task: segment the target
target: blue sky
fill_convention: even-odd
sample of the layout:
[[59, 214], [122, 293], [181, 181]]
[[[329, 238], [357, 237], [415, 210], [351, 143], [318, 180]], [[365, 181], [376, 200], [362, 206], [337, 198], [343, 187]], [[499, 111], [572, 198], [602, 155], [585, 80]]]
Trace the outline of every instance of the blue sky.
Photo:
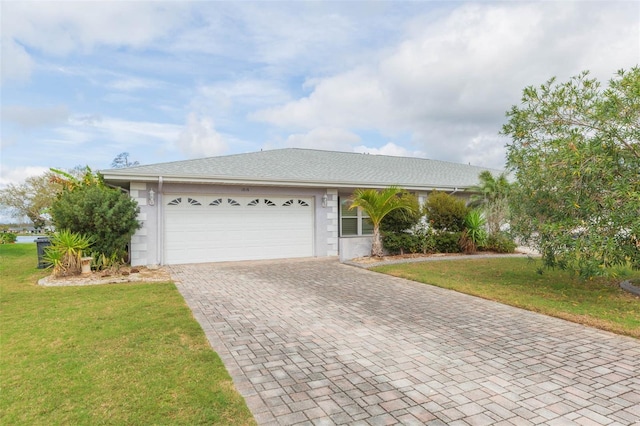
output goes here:
[[635, 1], [455, 2], [417, 1], [232, 2], [114, 1], [56, 2], [5, 1], [1, 2], [2, 110], [0, 187], [48, 169], [88, 165], [94, 169], [108, 168], [116, 154], [129, 151], [131, 160], [145, 164], [286, 147], [300, 147], [422, 157], [500, 168], [504, 165], [505, 138], [498, 136], [507, 109], [518, 103], [524, 86], [541, 84], [554, 75], [562, 81], [587, 69], [598, 79], [607, 80], [620, 68], [628, 69], [640, 62], [640, 3]]

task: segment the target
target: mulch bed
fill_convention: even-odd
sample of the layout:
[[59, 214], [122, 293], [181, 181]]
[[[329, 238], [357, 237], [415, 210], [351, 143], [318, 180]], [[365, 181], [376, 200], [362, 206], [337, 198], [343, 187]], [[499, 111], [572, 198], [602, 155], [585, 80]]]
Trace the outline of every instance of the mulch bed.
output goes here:
[[52, 275], [39, 279], [38, 284], [42, 286], [81, 286], [105, 284], [120, 283], [159, 282], [164, 282], [171, 281], [171, 275], [163, 268], [131, 267], [125, 267], [113, 273], [103, 271], [93, 272], [89, 274], [76, 275], [63, 277], [53, 277]]

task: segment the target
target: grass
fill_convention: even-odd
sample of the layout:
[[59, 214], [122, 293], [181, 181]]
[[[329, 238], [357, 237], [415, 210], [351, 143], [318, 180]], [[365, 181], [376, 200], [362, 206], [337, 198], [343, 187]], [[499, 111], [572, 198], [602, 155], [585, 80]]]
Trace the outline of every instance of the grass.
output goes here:
[[121, 424], [136, 425], [159, 424], [202, 424], [251, 425], [255, 423], [243, 399], [237, 392], [222, 362], [209, 345], [204, 334], [173, 283], [127, 284], [78, 287], [39, 287], [35, 282], [48, 273], [36, 268], [37, 261], [35, 244], [0, 245], [0, 352], [1, 389], [0, 398], [0, 424], [51, 425], [71, 424], [78, 425]]
[[520, 258], [496, 258], [492, 259], [476, 259], [435, 262], [410, 263], [375, 267], [371, 270], [453, 290], [594, 327], [617, 333], [640, 338], [640, 298], [620, 289], [618, 283], [625, 279], [637, 279], [640, 275], [637, 271], [633, 273], [627, 272], [625, 277], [614, 279], [600, 278], [584, 281], [565, 271], [554, 270], [546, 271], [541, 275], [536, 272], [541, 262]]

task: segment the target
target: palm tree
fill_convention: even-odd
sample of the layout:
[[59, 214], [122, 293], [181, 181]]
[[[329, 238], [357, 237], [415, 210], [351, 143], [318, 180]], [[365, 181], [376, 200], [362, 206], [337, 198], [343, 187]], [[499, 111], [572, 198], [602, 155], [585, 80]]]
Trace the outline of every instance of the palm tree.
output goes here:
[[495, 177], [489, 170], [484, 170], [478, 175], [479, 184], [469, 188], [469, 191], [476, 192], [471, 197], [469, 205], [471, 207], [480, 207], [484, 205], [495, 201], [502, 198], [506, 198], [508, 194], [511, 185], [508, 180], [506, 175], [504, 172]]
[[385, 216], [392, 211], [400, 209], [411, 213], [415, 212], [416, 205], [410, 197], [402, 197], [404, 190], [396, 186], [392, 186], [379, 191], [374, 189], [357, 189], [351, 197], [351, 202], [350, 209], [361, 207], [368, 215], [373, 227], [372, 256], [381, 257], [383, 254], [383, 249], [380, 232], [380, 224]]
[[469, 190], [475, 192], [471, 197], [469, 205], [471, 207], [483, 209], [489, 230], [490, 234], [494, 235], [498, 233], [503, 223], [507, 220], [508, 212], [508, 204], [507, 200], [511, 186], [511, 184], [504, 172], [496, 176], [489, 171], [485, 170], [478, 175], [479, 185], [469, 188]]

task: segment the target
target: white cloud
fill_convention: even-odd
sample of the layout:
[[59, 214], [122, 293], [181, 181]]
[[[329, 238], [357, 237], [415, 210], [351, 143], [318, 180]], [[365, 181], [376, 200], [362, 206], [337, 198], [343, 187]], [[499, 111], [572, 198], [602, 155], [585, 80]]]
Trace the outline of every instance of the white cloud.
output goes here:
[[290, 99], [287, 90], [278, 83], [272, 80], [248, 78], [240, 78], [235, 80], [224, 80], [211, 84], [199, 86], [189, 104], [189, 109], [203, 116], [214, 116], [218, 125], [225, 124], [239, 115], [245, 115], [246, 111], [284, 102]]
[[20, 105], [9, 105], [1, 107], [1, 115], [3, 123], [9, 123], [14, 124], [24, 130], [30, 130], [66, 122], [69, 116], [69, 111], [66, 105], [59, 105], [48, 107], [32, 107]]
[[[507, 109], [519, 99], [524, 86], [542, 83], [554, 74], [562, 81], [586, 68], [603, 81], [619, 68], [627, 68], [640, 62], [639, 2], [335, 2], [22, 2], [12, 1], [1, 4], [2, 79], [23, 81], [4, 92], [3, 122], [3, 161], [45, 164], [51, 161], [105, 161], [124, 150], [143, 163], [180, 159], [179, 149], [191, 157], [257, 149], [265, 139], [273, 146], [294, 146], [341, 150], [358, 150], [381, 154], [418, 156], [497, 167], [504, 161], [504, 139], [498, 136]], [[20, 151], [19, 144], [45, 142], [28, 155]], [[73, 114], [77, 111], [91, 111], [91, 115]]]
[[[504, 158], [505, 154], [504, 147], [508, 140], [508, 138], [493, 134], [479, 134], [468, 141], [456, 158], [456, 160], [462, 163], [478, 166], [484, 166], [499, 169], [503, 169]], [[441, 159], [446, 159], [446, 156], [442, 156]]]
[[188, 6], [180, 2], [108, 2], [104, 1], [78, 2], [20, 2], [15, 1], [2, 3], [2, 33], [3, 79], [9, 80], [28, 76], [32, 70], [34, 62], [22, 46], [27, 46], [46, 55], [56, 55], [63, 56], [75, 52], [89, 53], [96, 47], [105, 45], [130, 47], [134, 49], [146, 46], [163, 39], [188, 18]]
[[8, 17], [3, 20], [3, 33], [32, 47], [51, 54], [64, 55], [76, 50], [89, 51], [99, 45], [141, 47], [166, 35], [188, 16], [184, 14], [185, 8], [178, 2], [95, 2], [39, 2], [35, 8], [33, 3], [15, 2], [7, 2], [3, 4], [3, 14]]
[[227, 145], [221, 134], [216, 131], [211, 119], [204, 117], [199, 117], [194, 112], [188, 115], [186, 126], [179, 137], [177, 144], [181, 151], [191, 158], [214, 156], [224, 153], [227, 149]]
[[28, 177], [35, 176], [39, 176], [43, 174], [49, 170], [49, 168], [43, 167], [6, 167], [4, 165], [0, 171], [0, 190], [10, 184], [19, 184], [23, 182]]
[[[34, 132], [27, 135], [16, 137], [16, 141], [6, 140], [15, 143], [6, 145], [3, 137], [2, 168], [7, 164], [33, 164], [57, 167], [73, 167], [77, 165], [88, 165], [96, 170], [108, 167], [114, 157], [121, 152], [131, 152], [131, 158], [145, 164], [155, 162], [158, 155], [173, 154], [183, 129], [183, 125], [157, 122], [129, 120], [107, 116], [72, 114], [65, 123], [53, 125], [45, 131]], [[28, 146], [29, 150], [23, 149]]]
[[[0, 55], [2, 59], [0, 62], [0, 83], [4, 84], [8, 81], [28, 81], [31, 75], [31, 71], [33, 66], [33, 60], [21, 45], [11, 38], [3, 35], [0, 39]], [[4, 26], [4, 19], [2, 21]]]
[[127, 76], [116, 79], [108, 83], [108, 87], [119, 91], [123, 91], [127, 92], [132, 91], [148, 89], [152, 89], [162, 87], [162, 83], [153, 79]]
[[191, 52], [228, 58], [230, 63], [250, 60], [259, 70], [261, 75], [273, 76], [303, 74], [311, 70], [321, 73], [343, 69], [346, 63], [355, 64], [360, 63], [372, 54], [378, 46], [393, 38], [401, 15], [395, 7], [387, 7], [384, 13], [376, 13], [377, 5], [355, 6], [337, 2], [328, 3], [300, 2], [217, 2], [213, 5], [197, 4], [198, 25], [188, 27], [176, 35], [169, 46], [170, 51], [180, 53]]
[[252, 119], [269, 122], [276, 125], [309, 129], [317, 126], [336, 127], [372, 128], [374, 123], [383, 123], [392, 117], [392, 111], [388, 110], [389, 104], [380, 85], [380, 81], [374, 73], [364, 68], [360, 68], [329, 78], [316, 80], [306, 85], [313, 87], [313, 92], [308, 96], [301, 99], [289, 102], [281, 106], [263, 109], [251, 115]]
[[312, 79], [310, 95], [256, 112], [250, 118], [289, 129], [309, 130], [319, 127], [335, 127], [378, 132], [384, 134], [410, 134], [412, 144], [432, 158], [466, 162], [500, 168], [504, 160], [504, 140], [498, 136], [506, 111], [519, 100], [523, 87], [533, 84], [538, 85], [555, 74], [562, 80], [590, 68], [597, 76], [606, 80], [619, 68], [629, 68], [640, 61], [640, 25], [637, 19], [640, 5], [629, 2], [546, 2], [518, 3], [479, 3], [463, 4], [448, 14], [418, 16], [407, 26], [405, 40], [380, 58], [376, 64], [359, 67], [330, 76]]
[[[133, 121], [110, 117], [105, 117], [98, 115], [75, 115], [70, 118], [69, 122], [71, 129], [78, 132], [78, 134], [92, 134], [94, 139], [97, 136], [123, 144], [129, 143], [140, 144], [144, 144], [149, 142], [149, 140], [160, 140], [166, 142], [170, 142], [175, 141], [180, 133], [181, 126], [174, 124], [140, 121]], [[57, 128], [60, 133], [68, 130], [68, 128]]]
[[180, 126], [175, 124], [124, 120], [112, 118], [109, 118], [98, 123], [96, 127], [104, 131], [113, 138], [118, 141], [123, 142], [131, 141], [132, 142], [145, 140], [143, 138], [147, 138], [169, 142], [174, 141], [179, 134]]
[[[277, 146], [294, 147], [300, 148], [319, 149], [341, 151], [352, 151], [355, 145], [361, 142], [361, 137], [354, 133], [344, 129], [319, 127], [314, 129], [307, 133], [290, 134], [282, 144], [276, 144]], [[271, 146], [267, 144], [267, 149]]]
[[354, 152], [370, 154], [375, 155], [398, 156], [403, 157], [415, 157], [426, 158], [427, 156], [425, 152], [417, 150], [409, 150], [392, 142], [389, 142], [379, 148], [375, 147], [368, 147], [364, 145], [356, 146], [353, 150]]

